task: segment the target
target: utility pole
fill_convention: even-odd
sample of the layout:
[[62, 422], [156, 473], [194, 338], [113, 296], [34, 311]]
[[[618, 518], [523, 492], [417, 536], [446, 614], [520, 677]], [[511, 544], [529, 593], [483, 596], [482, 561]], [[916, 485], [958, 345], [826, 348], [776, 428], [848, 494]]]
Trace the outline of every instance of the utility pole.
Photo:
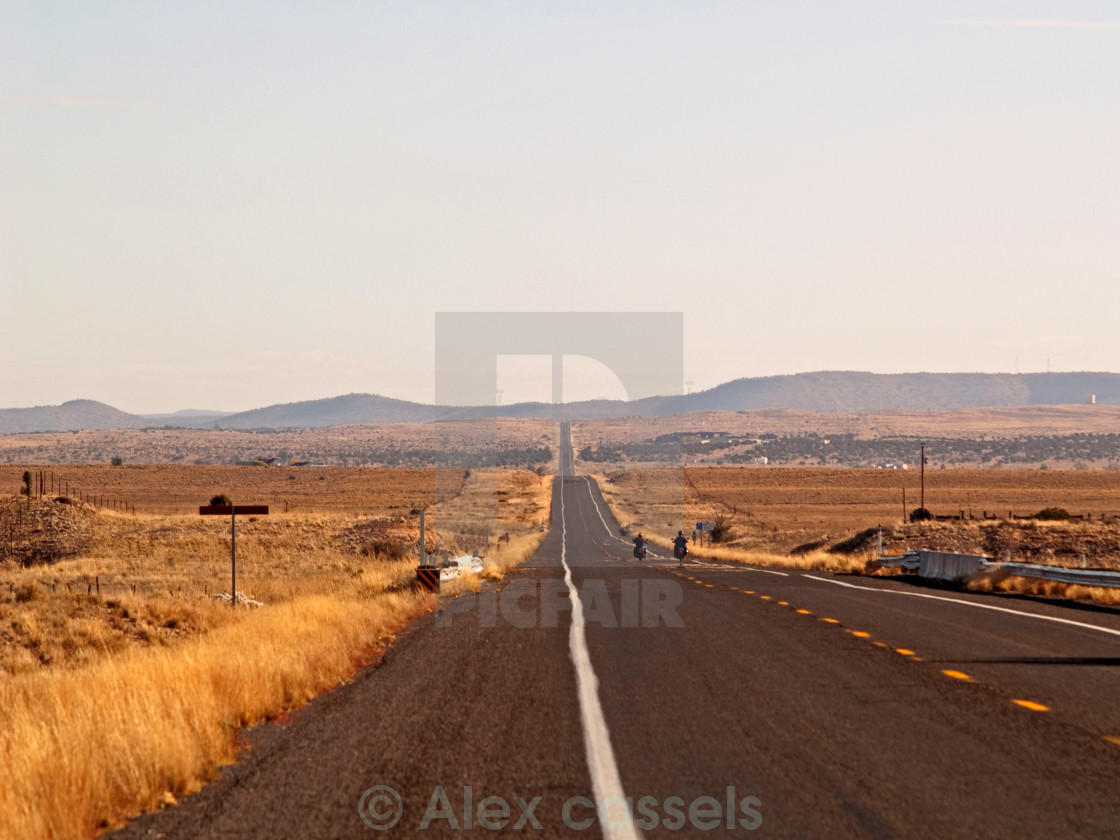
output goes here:
[[924, 498], [924, 476], [926, 461], [926, 457], [924, 451], [924, 442], [921, 446], [921, 479], [920, 502], [920, 506], [923, 510], [925, 509]]

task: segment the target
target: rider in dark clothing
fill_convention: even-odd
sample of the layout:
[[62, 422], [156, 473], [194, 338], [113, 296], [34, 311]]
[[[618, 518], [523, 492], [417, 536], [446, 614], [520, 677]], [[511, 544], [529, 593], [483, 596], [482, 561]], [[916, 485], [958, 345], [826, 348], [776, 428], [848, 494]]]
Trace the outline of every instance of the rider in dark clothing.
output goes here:
[[632, 540], [635, 546], [634, 551], [635, 557], [641, 559], [641, 555], [645, 547], [645, 540], [643, 534], [640, 533]]
[[684, 535], [683, 531], [678, 531], [678, 535], [674, 540], [674, 553], [683, 564], [683, 557], [687, 550], [687, 546], [688, 540]]

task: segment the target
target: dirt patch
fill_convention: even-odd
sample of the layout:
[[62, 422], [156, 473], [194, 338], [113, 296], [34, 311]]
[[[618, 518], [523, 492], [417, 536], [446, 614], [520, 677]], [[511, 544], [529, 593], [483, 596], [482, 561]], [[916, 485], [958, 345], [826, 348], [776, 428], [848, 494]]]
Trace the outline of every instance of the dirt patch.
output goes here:
[[[340, 533], [337, 538], [341, 547], [365, 556], [376, 556], [386, 559], [397, 560], [419, 554], [420, 531], [416, 522], [399, 517], [394, 518], [377, 518], [356, 524]], [[454, 552], [458, 549], [432, 530], [427, 530], [425, 537], [425, 549], [431, 555]]]
[[32, 499], [8, 497], [0, 499], [0, 560], [11, 560], [24, 565], [54, 562], [65, 557], [78, 555], [87, 549], [92, 538], [95, 513], [85, 505], [66, 499]]

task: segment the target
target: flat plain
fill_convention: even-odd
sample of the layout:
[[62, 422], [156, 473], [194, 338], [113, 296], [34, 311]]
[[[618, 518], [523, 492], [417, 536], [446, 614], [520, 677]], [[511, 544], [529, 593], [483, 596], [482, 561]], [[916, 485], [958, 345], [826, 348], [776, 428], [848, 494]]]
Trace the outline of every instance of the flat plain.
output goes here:
[[275, 459], [283, 465], [293, 461], [334, 466], [376, 466], [409, 467], [485, 465], [515, 467], [549, 462], [544, 448], [555, 447], [555, 424], [548, 420], [485, 418], [422, 423], [363, 426], [333, 426], [324, 428], [247, 430], [154, 428], [138, 430], [97, 430], [0, 435], [0, 462], [10, 464], [63, 465], [108, 464], [116, 457], [129, 464], [221, 465]]
[[[1080, 561], [1082, 553], [1098, 567], [1120, 567], [1120, 472], [1083, 470], [928, 470], [925, 477], [925, 506], [936, 516], [961, 518], [950, 521], [911, 524], [906, 520], [921, 502], [921, 476], [918, 470], [728, 467], [620, 469], [600, 475], [600, 485], [622, 522], [667, 536], [682, 528], [691, 532], [697, 522], [723, 521], [729, 530], [722, 543], [731, 547], [777, 553], [833, 547], [864, 534], [863, 541], [847, 542], [853, 551], [871, 549], [865, 532], [883, 525], [886, 551], [924, 548], [967, 551], [1012, 551], [1016, 559], [1035, 560], [1064, 555]], [[1061, 508], [1084, 520], [1048, 523], [1025, 518], [1048, 508]]]

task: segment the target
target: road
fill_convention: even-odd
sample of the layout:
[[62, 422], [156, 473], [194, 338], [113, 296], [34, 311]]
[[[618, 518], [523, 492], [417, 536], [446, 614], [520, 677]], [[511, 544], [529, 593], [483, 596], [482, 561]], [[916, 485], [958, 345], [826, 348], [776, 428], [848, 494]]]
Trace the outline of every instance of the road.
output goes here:
[[[283, 721], [253, 729], [244, 759], [177, 807], [143, 817], [115, 837], [459, 837], [463, 832], [538, 837], [1014, 838], [1116, 837], [1120, 828], [1120, 613], [1016, 598], [964, 593], [889, 580], [690, 561], [682, 568], [668, 558], [634, 561], [594, 483], [572, 475], [570, 447], [565, 447], [554, 494], [551, 531], [535, 556], [498, 588], [452, 602], [407, 629], [382, 662]], [[391, 829], [369, 827], [397, 817]]]

